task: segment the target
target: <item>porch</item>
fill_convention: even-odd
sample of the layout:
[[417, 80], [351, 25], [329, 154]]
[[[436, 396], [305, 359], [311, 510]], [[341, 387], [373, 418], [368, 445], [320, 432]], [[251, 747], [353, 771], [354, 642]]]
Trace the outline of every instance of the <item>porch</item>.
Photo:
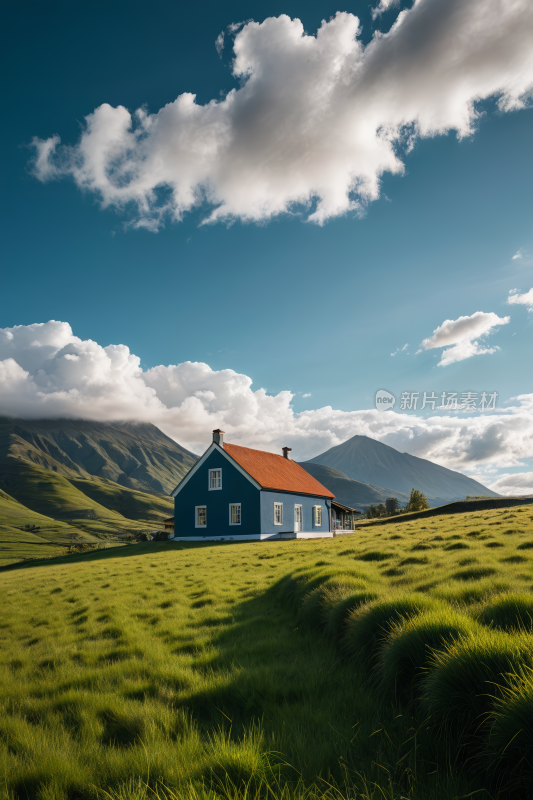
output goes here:
[[340, 503], [336, 500], [331, 500], [332, 532], [335, 533], [343, 533], [354, 532], [356, 520], [362, 516], [362, 512]]

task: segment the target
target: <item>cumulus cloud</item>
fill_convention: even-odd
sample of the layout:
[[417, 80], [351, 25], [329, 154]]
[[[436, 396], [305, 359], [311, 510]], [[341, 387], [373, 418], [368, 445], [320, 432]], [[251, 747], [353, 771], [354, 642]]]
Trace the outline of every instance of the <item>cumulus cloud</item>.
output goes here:
[[276, 452], [286, 445], [293, 447], [293, 457], [298, 460], [310, 458], [356, 434], [367, 435], [399, 449], [461, 471], [510, 468], [533, 456], [533, 394], [519, 396], [509, 408], [469, 414], [468, 419], [458, 414], [407, 415], [390, 411], [384, 414], [376, 410], [342, 411], [328, 406], [296, 413], [292, 406], [293, 394], [287, 390], [271, 396], [264, 388], [253, 389], [251, 378], [230, 369], [214, 370], [204, 363], [188, 362], [142, 370], [139, 359], [124, 345], [102, 345], [75, 336], [67, 322], [51, 322], [0, 329], [0, 414], [25, 418], [64, 417], [106, 421], [133, 419], [152, 422], [177, 441], [195, 452], [202, 452], [209, 443], [212, 429], [219, 427], [225, 430], [229, 441]]
[[490, 485], [490, 488], [497, 493], [508, 496], [511, 495], [533, 495], [533, 472], [524, 472], [522, 473], [507, 473], [499, 476], [497, 480]]
[[512, 304], [525, 305], [529, 311], [533, 311], [533, 288], [527, 292], [520, 294], [516, 289], [510, 291], [507, 301], [508, 304]]
[[500, 326], [510, 322], [510, 317], [499, 318], [493, 311], [488, 313], [479, 311], [470, 316], [462, 316], [455, 320], [445, 320], [442, 325], [435, 329], [432, 336], [423, 340], [420, 347], [426, 350], [444, 347], [448, 345], [454, 345], [443, 350], [438, 366], [445, 366], [471, 357], [475, 355], [495, 353], [500, 347], [484, 347], [477, 340], [482, 337], [491, 334]]
[[[307, 207], [307, 219], [318, 224], [348, 212], [358, 213], [379, 196], [382, 173], [403, 173], [402, 148], [411, 148], [416, 139], [456, 131], [459, 137], [472, 135], [478, 116], [476, 102], [494, 95], [502, 112], [524, 108], [533, 90], [533, 4], [528, 0], [416, 0], [412, 8], [401, 12], [389, 32], [376, 32], [368, 46], [361, 43], [359, 18], [345, 11], [322, 23], [315, 37], [306, 33], [300, 20], [283, 15], [260, 22], [248, 21], [234, 36], [233, 75], [241, 84], [222, 99], [199, 105], [193, 93], [185, 93], [154, 114], [140, 108], [135, 113], [104, 103], [87, 116], [81, 137], [74, 146], [61, 145], [58, 135], [43, 140], [35, 137], [34, 174], [42, 181], [71, 175], [79, 188], [94, 193], [104, 206], [132, 213], [132, 224], [156, 231], [167, 216], [179, 221], [186, 212], [206, 202], [211, 209], [205, 221], [240, 219], [258, 221]], [[219, 36], [216, 44], [220, 52], [225, 40]]]
[[522, 259], [523, 257], [523, 249], [520, 249], [513, 255], [512, 260]]

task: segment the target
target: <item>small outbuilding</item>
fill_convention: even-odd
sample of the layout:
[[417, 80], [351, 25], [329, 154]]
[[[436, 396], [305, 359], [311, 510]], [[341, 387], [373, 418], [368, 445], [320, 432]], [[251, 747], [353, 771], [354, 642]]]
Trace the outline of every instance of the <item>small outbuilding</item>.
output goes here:
[[172, 493], [175, 500], [175, 541], [263, 539], [333, 537], [331, 507], [334, 495], [298, 464], [290, 459], [291, 448], [283, 447], [283, 456], [223, 442], [224, 432], [218, 429], [213, 432], [213, 442]]

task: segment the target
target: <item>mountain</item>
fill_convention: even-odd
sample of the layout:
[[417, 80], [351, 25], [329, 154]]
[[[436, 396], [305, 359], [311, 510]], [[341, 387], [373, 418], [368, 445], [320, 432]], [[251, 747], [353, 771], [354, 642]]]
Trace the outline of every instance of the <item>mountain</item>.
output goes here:
[[402, 453], [391, 447], [366, 436], [356, 435], [347, 441], [301, 464], [306, 470], [310, 464], [318, 464], [337, 470], [353, 480], [379, 487], [390, 487], [395, 493], [400, 492], [409, 495], [411, 489], [415, 488], [425, 493], [432, 506], [464, 498], [468, 495], [498, 497], [498, 495], [478, 482], [458, 472], [447, 469], [432, 462], [406, 453]]
[[67, 547], [100, 546], [102, 542], [138, 539], [141, 534], [161, 528], [162, 520], [173, 513], [173, 501], [168, 495], [198, 458], [167, 437], [156, 427], [147, 423], [99, 423], [74, 420], [27, 420], [0, 418], [0, 566], [16, 562], [22, 558], [37, 558], [64, 553]]
[[130, 422], [111, 423], [61, 419], [57, 420], [27, 420], [0, 418], [0, 463], [6, 458], [21, 459], [53, 471], [67, 478], [103, 478], [130, 489], [167, 496], [197, 460], [196, 456], [175, 442], [150, 423]]
[[344, 473], [331, 467], [311, 462], [299, 463], [307, 471], [334, 494], [336, 499], [342, 504], [361, 510], [365, 510], [372, 504], [377, 505], [381, 503], [385, 504], [386, 499], [390, 497], [396, 497], [402, 507], [409, 499], [408, 495], [391, 489], [372, 485], [353, 480]]

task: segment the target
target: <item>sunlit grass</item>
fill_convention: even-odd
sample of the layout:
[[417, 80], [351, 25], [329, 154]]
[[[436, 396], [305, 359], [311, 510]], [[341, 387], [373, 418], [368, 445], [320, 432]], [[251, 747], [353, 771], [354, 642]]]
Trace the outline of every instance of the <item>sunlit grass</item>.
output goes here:
[[[531, 509], [514, 508], [511, 533], [506, 510], [444, 517], [381, 526], [367, 525], [353, 535], [324, 540], [228, 544], [153, 543], [49, 561], [0, 573], [0, 798], [51, 800], [112, 796], [113, 800], [155, 798], [334, 798], [456, 798], [480, 788], [484, 780], [458, 768], [449, 755], [456, 743], [453, 730], [473, 726], [480, 715], [494, 734], [487, 752], [506, 736], [530, 702], [529, 676], [522, 672], [531, 646], [528, 596], [533, 584], [532, 559], [522, 544], [533, 540]], [[444, 687], [469, 675], [474, 698], [467, 715], [446, 728], [453, 705], [437, 687], [439, 668]], [[480, 673], [476, 652], [497, 648], [496, 666]], [[512, 765], [513, 780], [522, 780], [519, 755]], [[456, 542], [468, 542], [468, 548], [449, 549]], [[506, 714], [507, 697], [517, 710]], [[440, 728], [442, 733], [433, 737], [424, 731]], [[519, 677], [507, 680], [505, 669]], [[502, 546], [487, 548], [488, 540]]]

